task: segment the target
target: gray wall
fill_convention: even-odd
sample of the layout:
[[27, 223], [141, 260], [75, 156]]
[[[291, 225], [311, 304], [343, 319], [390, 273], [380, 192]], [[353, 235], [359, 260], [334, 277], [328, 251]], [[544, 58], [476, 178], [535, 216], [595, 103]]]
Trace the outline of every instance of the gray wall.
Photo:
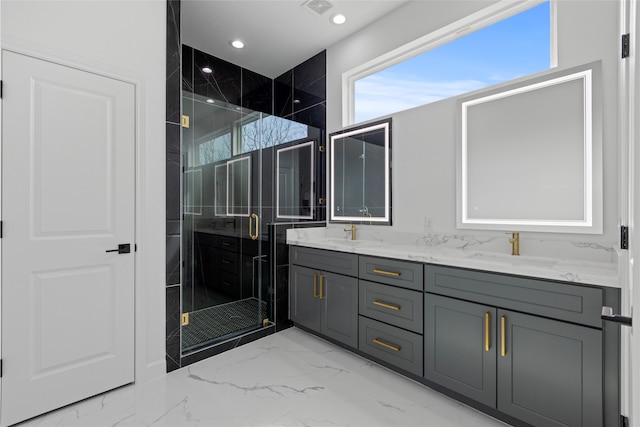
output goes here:
[[[502, 232], [456, 229], [456, 97], [393, 114], [393, 231], [424, 233], [424, 217], [431, 217], [432, 233], [506, 238]], [[604, 235], [586, 235], [547, 233], [528, 233], [521, 235], [523, 249], [527, 248], [527, 239], [543, 240], [555, 242], [573, 242], [569, 249], [578, 248], [575, 242], [585, 242], [590, 246], [605, 246], [604, 259], [613, 257], [611, 246], [618, 243], [619, 200], [618, 179], [618, 134], [617, 130], [619, 41], [618, 26], [620, 1], [570, 1], [560, 0], [557, 5], [558, 67], [569, 67], [602, 59], [604, 101], [603, 140]], [[327, 56], [327, 132], [331, 133], [342, 128], [342, 74], [393, 49], [399, 47], [495, 2], [491, 1], [419, 1], [409, 3], [379, 21], [328, 49]], [[538, 246], [536, 255], [548, 255], [549, 244]], [[565, 257], [582, 258], [584, 254], [572, 254], [558, 250]]]

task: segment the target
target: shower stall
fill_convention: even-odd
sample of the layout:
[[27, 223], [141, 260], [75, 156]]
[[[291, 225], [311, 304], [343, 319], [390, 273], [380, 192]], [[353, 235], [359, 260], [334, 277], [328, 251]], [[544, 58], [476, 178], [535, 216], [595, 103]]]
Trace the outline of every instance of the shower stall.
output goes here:
[[190, 354], [272, 325], [274, 321], [274, 285], [269, 266], [273, 248], [269, 241], [269, 228], [278, 223], [315, 220], [317, 152], [322, 132], [318, 129], [290, 120], [259, 112], [183, 90], [182, 100], [183, 122], [182, 147], [183, 182], [182, 249], [182, 354]]

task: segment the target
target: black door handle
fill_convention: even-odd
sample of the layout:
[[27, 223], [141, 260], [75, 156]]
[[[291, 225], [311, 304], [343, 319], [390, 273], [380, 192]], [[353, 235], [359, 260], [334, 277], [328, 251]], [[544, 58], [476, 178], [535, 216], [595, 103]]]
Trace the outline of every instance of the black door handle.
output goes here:
[[603, 306], [602, 308], [601, 319], [603, 320], [615, 322], [624, 325], [628, 326], [632, 326], [632, 317], [622, 316], [617, 314], [613, 314], [613, 311], [611, 307]]
[[118, 252], [118, 254], [126, 254], [131, 252], [131, 245], [129, 244], [119, 244], [117, 249], [107, 250], [105, 251], [108, 252]]

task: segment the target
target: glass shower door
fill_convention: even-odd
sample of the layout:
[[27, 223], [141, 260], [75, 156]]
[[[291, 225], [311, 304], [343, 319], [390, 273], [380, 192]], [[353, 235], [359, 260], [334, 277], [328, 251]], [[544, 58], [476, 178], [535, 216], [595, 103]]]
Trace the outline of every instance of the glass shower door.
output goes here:
[[268, 287], [263, 281], [266, 276], [266, 246], [262, 210], [263, 196], [261, 114], [185, 91], [183, 95], [183, 113], [189, 117], [189, 128], [183, 128], [183, 256], [184, 264], [182, 286], [182, 352], [186, 354], [223, 342], [268, 325], [272, 306], [268, 298]]

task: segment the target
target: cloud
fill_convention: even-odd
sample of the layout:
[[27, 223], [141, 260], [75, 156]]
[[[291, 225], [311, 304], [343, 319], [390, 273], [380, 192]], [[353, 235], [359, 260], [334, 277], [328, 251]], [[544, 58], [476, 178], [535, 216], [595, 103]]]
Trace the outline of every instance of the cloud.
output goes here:
[[432, 82], [388, 76], [373, 75], [356, 82], [355, 110], [357, 122], [393, 113], [444, 99], [487, 86], [485, 82], [471, 79], [465, 80], [438, 82]]

